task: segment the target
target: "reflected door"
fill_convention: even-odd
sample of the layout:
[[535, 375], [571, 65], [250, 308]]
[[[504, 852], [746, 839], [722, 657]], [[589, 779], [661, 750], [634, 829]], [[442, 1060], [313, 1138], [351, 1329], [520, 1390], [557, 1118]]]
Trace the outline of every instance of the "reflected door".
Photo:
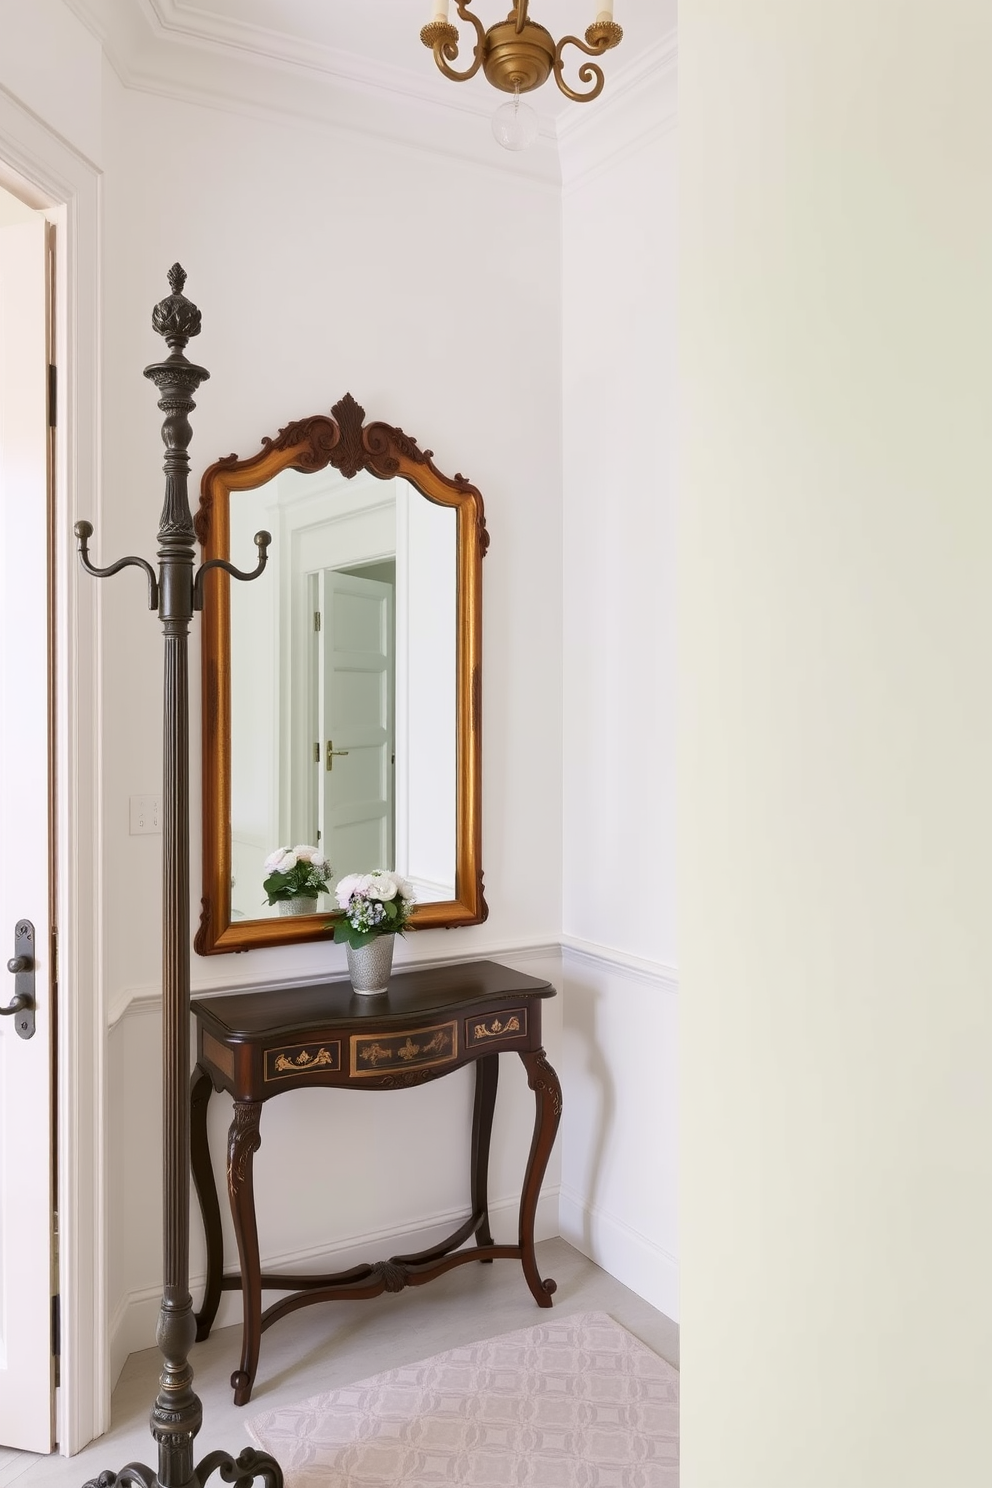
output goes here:
[[314, 749], [319, 843], [332, 868], [331, 885], [346, 874], [393, 866], [394, 686], [394, 645], [393, 588], [388, 583], [327, 568], [318, 575], [320, 628], [315, 633], [318, 661], [318, 742]]

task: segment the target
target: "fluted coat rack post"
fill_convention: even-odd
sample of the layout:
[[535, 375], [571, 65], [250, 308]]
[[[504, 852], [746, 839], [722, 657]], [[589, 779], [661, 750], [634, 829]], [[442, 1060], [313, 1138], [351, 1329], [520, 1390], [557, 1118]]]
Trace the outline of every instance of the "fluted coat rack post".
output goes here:
[[269, 533], [256, 534], [260, 562], [252, 573], [242, 573], [224, 560], [214, 559], [194, 576], [194, 529], [188, 497], [190, 414], [195, 405], [193, 395], [210, 373], [186, 359], [185, 346], [200, 331], [201, 311], [182, 294], [186, 273], [177, 263], [167, 274], [172, 293], [155, 307], [151, 324], [169, 345], [169, 357], [144, 369], [158, 389], [165, 454], [165, 496], [158, 535], [158, 575], [146, 560], [129, 556], [104, 569], [92, 565], [87, 549], [93, 526], [84, 520], [75, 526], [82, 566], [98, 579], [135, 565], [148, 575], [149, 609], [158, 609], [164, 632], [163, 926], [163, 1149], [164, 1287], [156, 1338], [164, 1361], [151, 1416], [151, 1430], [158, 1447], [158, 1472], [137, 1462], [89, 1481], [85, 1488], [157, 1488], [200, 1488], [216, 1470], [223, 1481], [243, 1488], [259, 1477], [268, 1488], [282, 1488], [282, 1473], [274, 1458], [247, 1448], [237, 1459], [220, 1450], [193, 1464], [193, 1441], [202, 1423], [202, 1406], [193, 1389], [193, 1373], [188, 1357], [196, 1332], [189, 1286], [189, 1132], [190, 1012], [188, 634], [193, 612], [202, 605], [202, 575], [209, 567], [221, 567], [238, 579], [256, 578], [265, 567]]

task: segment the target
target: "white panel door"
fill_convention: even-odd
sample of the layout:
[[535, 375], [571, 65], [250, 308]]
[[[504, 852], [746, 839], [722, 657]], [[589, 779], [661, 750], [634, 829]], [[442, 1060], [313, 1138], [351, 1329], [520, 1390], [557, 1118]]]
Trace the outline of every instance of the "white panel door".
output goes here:
[[386, 583], [326, 569], [322, 575], [321, 636], [322, 655], [320, 713], [323, 721], [318, 765], [322, 848], [332, 867], [331, 884], [348, 873], [393, 867], [393, 589]]
[[44, 1454], [53, 1448], [52, 1265], [52, 1025], [50, 992], [49, 613], [49, 500], [47, 223], [40, 220], [0, 229], [0, 769], [0, 948], [0, 1007], [9, 1006], [16, 984], [6, 965], [14, 953], [15, 924], [29, 920], [35, 928], [36, 1032], [29, 1040], [19, 1036], [13, 1016], [0, 1017], [0, 1443]]

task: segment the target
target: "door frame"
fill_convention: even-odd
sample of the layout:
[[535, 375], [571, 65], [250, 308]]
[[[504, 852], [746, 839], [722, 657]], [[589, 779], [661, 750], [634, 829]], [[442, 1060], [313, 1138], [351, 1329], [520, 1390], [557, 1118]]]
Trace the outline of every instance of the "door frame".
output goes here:
[[81, 584], [72, 528], [78, 513], [99, 522], [100, 336], [99, 169], [0, 89], [0, 182], [34, 206], [47, 208], [55, 227], [55, 353], [58, 370], [58, 409], [53, 506], [53, 633], [55, 661], [52, 767], [55, 775], [54, 827], [58, 846], [53, 913], [59, 932], [59, 1011], [56, 1059], [61, 1366], [56, 1409], [56, 1435], [60, 1454], [71, 1455], [109, 1428], [111, 1390], [107, 1306], [106, 1017], [100, 972], [103, 950], [100, 883], [99, 658], [100, 612], [97, 584]]

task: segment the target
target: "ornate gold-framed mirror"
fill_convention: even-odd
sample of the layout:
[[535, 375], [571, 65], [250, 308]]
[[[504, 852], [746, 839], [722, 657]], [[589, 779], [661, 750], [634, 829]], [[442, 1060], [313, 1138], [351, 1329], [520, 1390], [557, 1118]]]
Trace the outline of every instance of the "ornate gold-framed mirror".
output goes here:
[[[391, 867], [413, 883], [417, 904], [410, 926], [415, 929], [477, 924], [487, 918], [481, 863], [481, 568], [488, 541], [482, 496], [462, 475], [447, 477], [404, 431], [381, 422], [365, 423], [365, 412], [349, 393], [326, 414], [290, 423], [251, 457], [226, 456], [205, 471], [195, 526], [207, 561], [254, 566], [253, 534], [263, 528], [274, 534], [268, 573], [255, 585], [233, 584], [221, 567], [204, 574], [202, 628], [203, 768], [203, 900], [195, 950], [203, 956], [329, 938], [334, 885], [344, 874]], [[329, 861], [328, 891], [315, 914], [293, 914], [266, 903], [264, 859], [277, 847], [314, 844]]]

